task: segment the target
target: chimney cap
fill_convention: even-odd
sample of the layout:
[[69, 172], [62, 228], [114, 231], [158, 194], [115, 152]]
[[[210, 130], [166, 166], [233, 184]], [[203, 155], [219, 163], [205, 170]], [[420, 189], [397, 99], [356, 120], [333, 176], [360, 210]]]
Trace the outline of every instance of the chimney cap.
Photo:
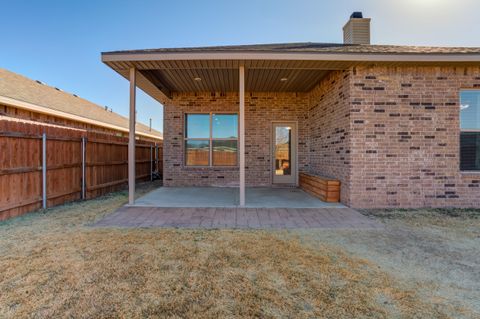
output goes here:
[[356, 11], [358, 12], [353, 12], [350, 17], [352, 19], [362, 19], [363, 17], [363, 13], [361, 12]]

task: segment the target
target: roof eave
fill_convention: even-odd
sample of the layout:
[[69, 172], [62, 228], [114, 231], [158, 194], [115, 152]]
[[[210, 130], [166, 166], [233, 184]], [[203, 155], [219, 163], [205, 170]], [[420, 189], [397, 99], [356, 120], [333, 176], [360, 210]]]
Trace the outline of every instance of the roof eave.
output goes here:
[[358, 62], [448, 62], [454, 63], [457, 62], [463, 63], [468, 62], [480, 62], [480, 54], [469, 54], [465, 53], [461, 54], [447, 53], [443, 54], [411, 53], [395, 54], [391, 53], [387, 54], [369, 53], [316, 53], [268, 52], [164, 52], [160, 53], [156, 52], [129, 53], [113, 52], [104, 52], [101, 54], [102, 62], [143, 61], [205, 60], [276, 60], [333, 61]]

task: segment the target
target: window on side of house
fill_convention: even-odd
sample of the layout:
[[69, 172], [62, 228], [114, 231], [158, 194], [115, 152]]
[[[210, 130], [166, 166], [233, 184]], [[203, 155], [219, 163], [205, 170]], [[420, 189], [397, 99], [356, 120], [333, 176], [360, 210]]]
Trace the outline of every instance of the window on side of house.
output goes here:
[[461, 128], [460, 137], [460, 169], [463, 171], [480, 171], [480, 90], [462, 90], [460, 93], [460, 130]]
[[238, 130], [238, 114], [232, 114], [220, 113], [198, 114], [189, 113], [185, 115], [185, 166], [237, 166]]

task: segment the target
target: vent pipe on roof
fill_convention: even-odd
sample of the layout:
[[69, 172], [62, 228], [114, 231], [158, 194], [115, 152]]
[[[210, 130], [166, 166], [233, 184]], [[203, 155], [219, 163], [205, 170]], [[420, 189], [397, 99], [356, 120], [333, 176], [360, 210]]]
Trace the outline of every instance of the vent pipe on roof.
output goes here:
[[349, 21], [345, 25], [343, 28], [344, 44], [370, 44], [370, 24], [371, 18], [363, 18], [362, 12], [354, 12], [350, 17]]

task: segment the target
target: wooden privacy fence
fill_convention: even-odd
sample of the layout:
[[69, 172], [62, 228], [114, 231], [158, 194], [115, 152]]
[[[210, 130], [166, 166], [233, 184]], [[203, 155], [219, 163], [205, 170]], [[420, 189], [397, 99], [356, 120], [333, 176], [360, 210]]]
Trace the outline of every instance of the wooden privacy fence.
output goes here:
[[[209, 155], [209, 150], [199, 149], [191, 149], [187, 150], [186, 165], [195, 166], [204, 166], [209, 165], [210, 158], [209, 160], [210, 153]], [[217, 151], [213, 152], [212, 157], [213, 164], [219, 166], [233, 166], [237, 165], [237, 151], [227, 151], [223, 150], [221, 151]]]
[[[7, 131], [3, 129], [4, 123], [0, 123], [0, 221], [41, 208], [45, 208], [61, 204], [73, 200], [93, 198], [112, 191], [118, 190], [128, 182], [128, 138], [61, 127], [17, 122], [12, 125], [16, 128]], [[136, 180], [152, 180], [155, 172], [162, 173], [162, 144], [148, 141], [137, 141], [136, 148]]]

